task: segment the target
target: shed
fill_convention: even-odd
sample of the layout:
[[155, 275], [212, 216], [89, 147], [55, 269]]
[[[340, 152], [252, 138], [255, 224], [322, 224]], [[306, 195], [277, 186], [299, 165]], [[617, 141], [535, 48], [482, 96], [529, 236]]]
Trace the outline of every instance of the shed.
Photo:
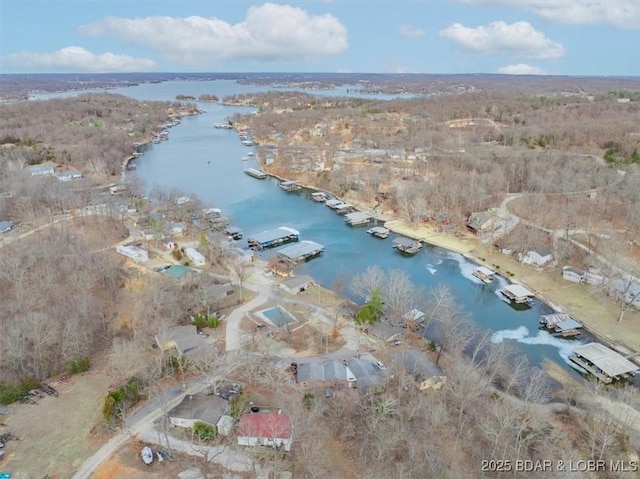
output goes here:
[[32, 176], [43, 176], [52, 175], [56, 172], [53, 165], [34, 165], [36, 166], [31, 166], [30, 165], [29, 170]]
[[286, 451], [290, 451], [293, 439], [293, 426], [291, 418], [287, 415], [278, 412], [258, 413], [245, 414], [241, 416], [237, 429], [237, 439], [238, 445], [249, 446], [270, 446], [276, 448], [282, 447]]
[[577, 283], [581, 283], [585, 281], [585, 276], [586, 272], [577, 268], [569, 266], [563, 266], [562, 271], [562, 275], [563, 279], [573, 282]]
[[311, 276], [307, 275], [299, 275], [301, 276], [296, 276], [284, 281], [280, 284], [280, 288], [291, 294], [295, 294], [306, 291], [311, 286], [315, 285], [315, 281]]
[[6, 220], [4, 221], [0, 221], [0, 234], [2, 233], [6, 233], [11, 230], [17, 225], [11, 221]]

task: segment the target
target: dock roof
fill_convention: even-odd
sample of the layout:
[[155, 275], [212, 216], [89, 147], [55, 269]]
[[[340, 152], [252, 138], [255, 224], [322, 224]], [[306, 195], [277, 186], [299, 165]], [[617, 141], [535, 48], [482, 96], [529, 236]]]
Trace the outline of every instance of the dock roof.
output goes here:
[[376, 226], [369, 229], [368, 232], [373, 233], [377, 233], [384, 234], [382, 233], [387, 233], [390, 231], [386, 228], [381, 226]]
[[534, 293], [531, 292], [522, 286], [517, 284], [511, 284], [507, 286], [503, 289], [509, 292], [515, 297], [525, 297], [534, 296]]
[[288, 237], [293, 234], [297, 235], [299, 234], [297, 231], [290, 228], [280, 227], [275, 229], [261, 232], [250, 236], [248, 239], [260, 243], [268, 243], [275, 240]]
[[638, 370], [638, 366], [623, 356], [616, 352], [599, 343], [593, 342], [575, 348], [574, 351], [575, 354], [584, 358], [592, 363], [610, 377], [615, 377]]
[[404, 237], [401, 236], [394, 239], [393, 242], [394, 244], [405, 247], [410, 247], [420, 243], [419, 241]]
[[369, 220], [372, 216], [367, 213], [361, 212], [352, 212], [354, 213], [349, 213], [345, 215], [345, 221], [350, 222], [356, 222]]
[[583, 327], [583, 325], [577, 321], [573, 319], [569, 319], [557, 322], [554, 326], [557, 330], [562, 331], [569, 331], [574, 329], [578, 329]]
[[324, 246], [320, 244], [313, 241], [305, 240], [298, 243], [282, 248], [278, 253], [281, 256], [293, 261], [295, 261], [308, 255], [318, 253], [324, 251]]
[[480, 266], [476, 268], [476, 271], [486, 276], [491, 276], [495, 274], [495, 271], [492, 270], [484, 266]]

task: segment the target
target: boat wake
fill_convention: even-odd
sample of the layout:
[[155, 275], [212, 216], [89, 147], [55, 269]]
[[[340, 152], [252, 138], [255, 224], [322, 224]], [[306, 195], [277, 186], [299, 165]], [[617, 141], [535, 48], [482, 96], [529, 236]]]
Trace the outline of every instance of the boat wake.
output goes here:
[[539, 330], [536, 336], [531, 336], [528, 328], [523, 325], [515, 329], [507, 329], [494, 332], [491, 337], [491, 342], [495, 344], [501, 343], [506, 340], [514, 340], [522, 344], [533, 345], [545, 345], [555, 347], [558, 351], [558, 353], [565, 363], [576, 369], [581, 369], [574, 363], [568, 359], [573, 352], [574, 348], [581, 343], [575, 341], [555, 337], [548, 332], [543, 330]]

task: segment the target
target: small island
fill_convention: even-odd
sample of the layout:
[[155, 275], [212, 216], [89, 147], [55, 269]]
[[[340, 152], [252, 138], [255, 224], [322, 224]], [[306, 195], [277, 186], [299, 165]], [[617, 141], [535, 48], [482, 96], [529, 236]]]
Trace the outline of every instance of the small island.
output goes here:
[[198, 97], [198, 101], [203, 102], [210, 102], [215, 103], [219, 102], [219, 97], [213, 94], [203, 94]]
[[180, 94], [175, 96], [176, 100], [181, 101], [195, 101], [196, 99], [196, 97], [192, 95], [188, 95]]

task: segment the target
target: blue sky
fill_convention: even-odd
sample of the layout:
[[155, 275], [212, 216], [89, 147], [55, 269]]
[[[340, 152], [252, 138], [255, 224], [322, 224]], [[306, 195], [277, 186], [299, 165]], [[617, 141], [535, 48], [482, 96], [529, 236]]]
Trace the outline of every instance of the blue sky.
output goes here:
[[374, 1], [344, 0], [270, 2], [264, 3], [240, 0], [154, 0], [74, 0], [0, 0], [0, 73], [58, 72], [357, 72], [382, 73], [497, 73], [612, 76], [640, 76], [640, 0], [426, 0]]

